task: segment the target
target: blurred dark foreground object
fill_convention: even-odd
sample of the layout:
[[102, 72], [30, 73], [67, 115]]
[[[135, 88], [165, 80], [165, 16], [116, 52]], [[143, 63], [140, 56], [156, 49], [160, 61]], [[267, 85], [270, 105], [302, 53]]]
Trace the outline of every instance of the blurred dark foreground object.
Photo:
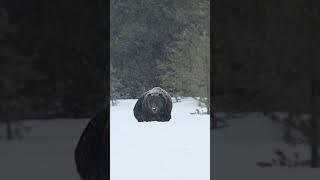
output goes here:
[[109, 106], [107, 108], [97, 113], [90, 121], [84, 130], [76, 147], [75, 152], [75, 161], [77, 170], [82, 180], [107, 180], [110, 174], [108, 166], [109, 164], [109, 127], [108, 123], [107, 114], [109, 114]]
[[135, 105], [134, 110], [134, 115], [138, 122], [149, 121], [162, 121], [160, 122], [169, 121], [171, 118], [172, 102], [170, 94], [168, 93], [164, 90], [159, 87], [154, 87], [154, 88], [146, 92], [140, 97]]

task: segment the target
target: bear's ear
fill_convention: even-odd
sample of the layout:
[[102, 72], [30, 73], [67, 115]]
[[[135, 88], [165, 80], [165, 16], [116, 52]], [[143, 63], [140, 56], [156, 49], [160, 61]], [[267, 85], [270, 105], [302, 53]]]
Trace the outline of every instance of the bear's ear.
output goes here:
[[135, 118], [139, 121], [137, 122], [140, 122], [144, 121], [143, 109], [142, 108], [143, 101], [145, 97], [146, 94], [144, 93], [138, 100], [135, 105], [134, 108], [134, 114]]

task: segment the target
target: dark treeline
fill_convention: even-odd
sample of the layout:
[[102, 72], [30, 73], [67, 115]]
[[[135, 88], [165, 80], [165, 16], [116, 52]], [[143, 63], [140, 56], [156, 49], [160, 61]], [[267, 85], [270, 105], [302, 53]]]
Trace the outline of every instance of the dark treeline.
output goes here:
[[[296, 143], [306, 143], [310, 145], [311, 159], [311, 167], [319, 166], [318, 150], [319, 142], [318, 120], [319, 108], [319, 62], [320, 54], [319, 47], [320, 33], [319, 35], [320, 21], [319, 1], [283, 0], [258, 1], [254, 0], [239, 1], [233, 0], [215, 1], [213, 16], [214, 27], [213, 32], [213, 69], [214, 73], [213, 82], [214, 106], [216, 111], [249, 112], [256, 111], [263, 112], [267, 115], [275, 111], [288, 112], [288, 117], [281, 120], [272, 115], [272, 117], [288, 126], [292, 130], [297, 131], [302, 135], [294, 139]], [[307, 114], [307, 119], [302, 117]]]
[[169, 91], [172, 95], [181, 96], [186, 96], [203, 97], [203, 99], [209, 99], [209, 72], [210, 68], [209, 64], [210, 51], [209, 30], [209, 0], [194, 0], [190, 1], [178, 0], [167, 0], [157, 1], [143, 0], [139, 1], [123, 0], [119, 1], [113, 0], [111, 2], [111, 70], [111, 99], [124, 98], [137, 98], [145, 91], [155, 86], [159, 86]]
[[224, 1], [216, 1], [215, 11], [213, 17], [214, 28], [213, 32], [214, 46], [213, 58], [214, 78], [214, 89], [216, 109], [224, 110], [231, 109], [237, 111], [278, 111], [287, 111], [291, 110], [300, 111], [307, 111], [309, 106], [309, 99], [311, 71], [311, 67], [318, 68], [318, 59], [320, 55], [317, 44], [319, 41], [320, 35], [318, 32], [320, 24], [315, 21], [319, 16], [315, 7], [316, 3], [307, 3], [303, 1], [297, 0], [268, 1], [264, 2], [249, 0], [240, 2], [231, 0]]
[[9, 119], [34, 118], [77, 117], [87, 117], [92, 115], [107, 102], [107, 69], [109, 61], [107, 50], [108, 46], [107, 15], [107, 2], [98, 0], [91, 1], [83, 0], [77, 2], [69, 0], [57, 0], [53, 1], [45, 0], [0, 0], [0, 94], [0, 121], [5, 121]]

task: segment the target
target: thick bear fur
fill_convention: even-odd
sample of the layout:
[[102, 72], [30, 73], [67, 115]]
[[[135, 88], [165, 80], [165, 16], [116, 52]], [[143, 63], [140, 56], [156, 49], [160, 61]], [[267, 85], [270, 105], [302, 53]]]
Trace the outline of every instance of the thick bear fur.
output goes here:
[[156, 87], [146, 92], [140, 97], [136, 103], [133, 112], [134, 110], [134, 115], [138, 122], [151, 121], [160, 121], [162, 122], [171, 120], [172, 102], [171, 97], [169, 93], [159, 87]]
[[110, 171], [108, 167], [109, 165], [109, 142], [110, 144], [109, 135], [109, 107], [97, 113], [94, 118], [91, 119], [82, 133], [78, 143], [75, 150], [75, 158], [76, 168], [82, 180], [107, 180], [110, 175]]

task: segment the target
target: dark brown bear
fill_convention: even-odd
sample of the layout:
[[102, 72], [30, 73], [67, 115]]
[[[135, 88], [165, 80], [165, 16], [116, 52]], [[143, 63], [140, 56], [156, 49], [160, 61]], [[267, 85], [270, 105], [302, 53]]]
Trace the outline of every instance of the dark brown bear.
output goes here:
[[138, 122], [151, 121], [162, 121], [160, 122], [169, 121], [171, 118], [172, 103], [171, 96], [167, 92], [159, 87], [156, 87], [146, 92], [140, 97], [135, 105], [134, 110], [134, 115]]
[[76, 147], [75, 152], [75, 161], [77, 170], [82, 180], [107, 180], [108, 177], [109, 179], [110, 171], [108, 167], [109, 161], [109, 122], [108, 124], [109, 106], [107, 108], [97, 113], [94, 118], [92, 118], [84, 130]]

